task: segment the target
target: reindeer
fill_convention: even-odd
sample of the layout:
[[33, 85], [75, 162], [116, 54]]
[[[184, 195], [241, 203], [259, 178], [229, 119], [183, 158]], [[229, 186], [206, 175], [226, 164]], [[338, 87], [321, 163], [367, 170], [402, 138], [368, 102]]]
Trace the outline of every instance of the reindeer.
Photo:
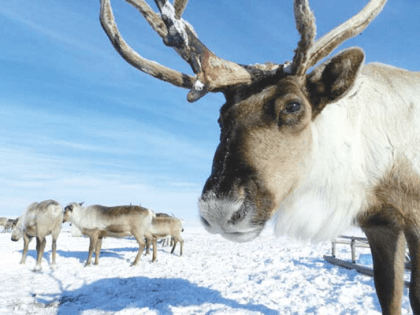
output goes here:
[[56, 243], [61, 230], [63, 219], [63, 209], [57, 201], [53, 200], [46, 200], [39, 203], [35, 202], [29, 205], [25, 213], [15, 220], [13, 222], [13, 229], [11, 239], [13, 241], [19, 241], [23, 236], [24, 246], [20, 264], [25, 264], [29, 244], [33, 237], [36, 237], [36, 242], [37, 258], [36, 265], [34, 270], [39, 272], [42, 268], [41, 263], [45, 248], [46, 242], [46, 236], [51, 234], [52, 238], [52, 259], [51, 268], [56, 268]]
[[[275, 234], [317, 241], [332, 239], [353, 224], [360, 226], [367, 236], [371, 247], [374, 265], [374, 281], [383, 314], [400, 314], [403, 289], [404, 251], [407, 242], [413, 262], [410, 289], [410, 302], [415, 315], [420, 313], [420, 74], [377, 63], [364, 65], [365, 55], [362, 49], [355, 47], [347, 49], [331, 57], [332, 51], [346, 40], [361, 33], [382, 10], [387, 0], [372, 0], [355, 16], [317, 40], [315, 19], [307, 0], [294, 0], [294, 11], [297, 29], [301, 37], [292, 61], [284, 64], [241, 65], [219, 58], [200, 42], [192, 27], [181, 18], [186, 5], [186, 0], [174, 0], [173, 6], [166, 0], [155, 0], [160, 12], [160, 16], [141, 0], [126, 0], [136, 7], [168, 46], [172, 46], [179, 55], [190, 64], [195, 76], [187, 75], [147, 60], [130, 48], [120, 35], [108, 0], [101, 0], [101, 24], [118, 53], [133, 66], [146, 73], [180, 87], [189, 88], [188, 101], [193, 102], [210, 92], [223, 92], [227, 101], [221, 108], [219, 122], [221, 131], [220, 142], [215, 154], [211, 173], [204, 186], [199, 202], [199, 210], [204, 227], [211, 233], [217, 233], [234, 242], [249, 242], [258, 236], [270, 218], [276, 217]], [[324, 57], [330, 57], [327, 61], [320, 63]]]
[[[139, 245], [139, 250], [131, 266], [137, 265], [140, 260], [141, 255], [146, 244], [144, 237], [148, 240], [152, 240], [152, 236], [149, 231], [152, 221], [155, 216], [154, 212], [140, 206], [120, 206], [108, 207], [100, 205], [93, 205], [86, 207], [82, 207], [83, 203], [72, 202], [65, 207], [63, 222], [70, 222], [80, 230], [82, 234], [88, 236], [90, 240], [88, 256], [85, 266], [90, 266], [92, 258], [93, 252], [95, 252], [95, 265], [99, 265], [99, 258], [103, 237], [112, 237], [121, 238], [131, 236], [135, 238]], [[153, 261], [157, 258], [154, 250]]]
[[[183, 221], [173, 216], [170, 216], [164, 213], [156, 213], [150, 225], [149, 230], [152, 236], [151, 241], [153, 245], [153, 255], [152, 262], [156, 261], [157, 253], [157, 239], [170, 239], [169, 243], [172, 247], [171, 254], [173, 254], [177, 243], [180, 242], [180, 256], [182, 256], [183, 248], [184, 241], [180, 233], [184, 231], [183, 226]], [[150, 240], [146, 238], [146, 254], [149, 254], [150, 244]]]
[[[173, 246], [175, 242], [175, 239], [173, 237], [169, 236], [168, 237], [162, 238], [161, 243], [162, 247], [168, 246]], [[155, 213], [156, 217], [172, 217], [165, 213]], [[173, 217], [175, 216], [173, 215], [171, 216]]]

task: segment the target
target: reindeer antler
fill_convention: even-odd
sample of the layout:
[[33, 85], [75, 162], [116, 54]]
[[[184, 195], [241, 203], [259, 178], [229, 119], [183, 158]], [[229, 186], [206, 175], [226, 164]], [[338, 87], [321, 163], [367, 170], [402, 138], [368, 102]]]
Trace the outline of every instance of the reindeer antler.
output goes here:
[[320, 39], [314, 43], [315, 34], [316, 32], [315, 19], [313, 14], [309, 7], [308, 0], [295, 0], [295, 18], [298, 31], [301, 36], [292, 64], [292, 73], [300, 76], [304, 75], [309, 68], [313, 66], [322, 59], [327, 56], [337, 47], [346, 40], [359, 34], [364, 30], [381, 11], [388, 0], [370, 0], [368, 4], [357, 14], [325, 35]]
[[294, 10], [296, 25], [297, 30], [301, 36], [297, 49], [295, 51], [295, 55], [292, 62], [292, 73], [301, 76], [305, 74], [308, 68], [308, 63], [310, 62], [309, 53], [310, 49], [313, 45], [316, 34], [316, 28], [315, 19], [314, 15], [309, 6], [308, 0], [294, 0]]
[[190, 25], [181, 18], [183, 12], [187, 4], [187, 0], [175, 0], [174, 6], [167, 0], [155, 0], [161, 15], [156, 14], [143, 0], [125, 0], [137, 8], [156, 32], [163, 38], [165, 44], [174, 48], [183, 59], [189, 63], [196, 76], [195, 78], [164, 66], [143, 57], [133, 50], [123, 39], [116, 25], [109, 0], [100, 0], [101, 5], [100, 16], [101, 24], [114, 47], [121, 56], [134, 67], [150, 75], [180, 87], [191, 89], [188, 95], [188, 100], [192, 102], [197, 100], [209, 92], [222, 91], [236, 85], [249, 84], [267, 75], [271, 76], [277, 73], [281, 66], [266, 66], [262, 65], [244, 66], [219, 58], [200, 41]]
[[309, 68], [328, 55], [341, 43], [363, 31], [382, 9], [387, 0], [371, 0], [362, 11], [315, 42], [316, 28], [314, 15], [310, 9], [308, 0], [295, 0], [294, 6], [296, 25], [301, 37], [291, 65], [268, 64], [242, 65], [219, 58], [200, 41], [193, 28], [189, 23], [181, 18], [187, 4], [187, 0], [174, 0], [174, 6], [167, 0], [155, 0], [161, 15], [154, 12], [144, 0], [124, 0], [137, 9], [163, 40], [166, 45], [172, 47], [191, 67], [196, 76], [191, 76], [169, 68], [143, 57], [131, 48], [123, 39], [116, 25], [109, 0], [100, 0], [101, 7], [100, 14], [100, 20], [103, 28], [117, 52], [130, 64], [140, 70], [159, 79], [181, 87], [190, 89], [187, 99], [192, 102], [197, 100], [209, 92], [227, 92], [240, 85], [249, 85], [262, 80], [279, 78], [287, 73], [303, 76]]
[[[117, 27], [109, 0], [101, 0], [100, 17], [100, 21], [103, 28], [117, 52], [129, 63], [136, 68], [152, 76], [171, 83], [177, 86], [185, 88], [191, 88], [194, 83], [194, 78], [190, 76], [168, 68], [150, 60], [144, 58], [132, 49], [123, 39]], [[149, 23], [158, 33], [162, 37], [167, 35], [163, 22], [159, 21], [157, 16], [144, 1], [140, 0], [127, 1], [137, 7]]]

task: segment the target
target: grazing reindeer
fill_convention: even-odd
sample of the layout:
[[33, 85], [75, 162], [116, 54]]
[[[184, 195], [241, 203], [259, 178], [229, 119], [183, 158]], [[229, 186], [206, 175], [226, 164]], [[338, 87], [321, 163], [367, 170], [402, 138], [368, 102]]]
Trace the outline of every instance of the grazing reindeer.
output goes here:
[[53, 200], [46, 200], [39, 203], [35, 202], [28, 206], [26, 212], [13, 222], [13, 230], [11, 238], [12, 241], [17, 241], [23, 237], [24, 245], [22, 256], [20, 264], [25, 264], [29, 244], [33, 237], [36, 237], [37, 262], [34, 270], [38, 271], [42, 269], [41, 265], [46, 243], [46, 236], [52, 234], [52, 259], [51, 268], [56, 268], [56, 243], [61, 230], [63, 219], [63, 209], [57, 201]]
[[407, 242], [413, 261], [410, 290], [411, 307], [416, 315], [420, 313], [420, 74], [377, 63], [364, 65], [364, 51], [359, 48], [349, 48], [318, 64], [343, 42], [363, 31], [382, 9], [387, 0], [372, 0], [356, 15], [315, 42], [316, 29], [315, 20], [307, 0], [294, 0], [296, 25], [301, 37], [291, 63], [244, 66], [217, 57], [200, 42], [193, 30], [181, 17], [186, 1], [174, 0], [174, 7], [166, 0], [155, 0], [161, 15], [156, 14], [142, 1], [126, 0], [140, 11], [150, 24], [163, 39], [165, 44], [173, 47], [181, 57], [191, 65], [195, 77], [177, 72], [143, 58], [129, 47], [118, 32], [108, 0], [101, 0], [101, 23], [116, 50], [132, 65], [152, 76], [190, 90], [187, 100], [195, 101], [209, 92], [223, 92], [227, 100], [221, 109], [219, 121], [221, 132], [220, 143], [215, 153], [211, 175], [204, 186], [199, 205], [202, 222], [209, 232], [218, 233], [233, 241], [241, 242], [250, 241], [259, 235], [267, 221], [276, 214], [277, 218], [275, 230], [277, 234], [286, 234], [304, 239], [325, 240], [333, 238], [353, 224], [359, 225], [367, 236], [372, 250], [376, 291], [384, 314], [400, 314], [403, 283], [404, 249]]

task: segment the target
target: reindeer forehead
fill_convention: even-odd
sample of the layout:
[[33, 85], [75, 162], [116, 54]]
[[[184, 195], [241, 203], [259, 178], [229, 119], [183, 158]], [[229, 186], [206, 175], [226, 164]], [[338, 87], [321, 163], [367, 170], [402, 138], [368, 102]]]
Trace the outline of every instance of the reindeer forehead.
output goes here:
[[228, 102], [220, 109], [220, 119], [225, 120], [235, 120], [257, 118], [264, 114], [270, 113], [274, 104], [286, 103], [290, 100], [293, 100], [304, 97], [304, 90], [299, 79], [294, 76], [290, 76], [280, 80], [277, 84], [266, 87], [260, 92], [252, 95], [244, 99], [239, 91], [238, 94], [233, 101]]

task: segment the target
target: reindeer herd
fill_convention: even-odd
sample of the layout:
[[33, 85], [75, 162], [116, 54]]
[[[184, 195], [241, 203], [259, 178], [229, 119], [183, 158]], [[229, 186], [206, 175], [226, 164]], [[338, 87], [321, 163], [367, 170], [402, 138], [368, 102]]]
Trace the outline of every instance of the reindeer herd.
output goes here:
[[108, 207], [99, 205], [92, 205], [85, 208], [82, 203], [71, 202], [64, 209], [56, 200], [46, 200], [39, 203], [35, 202], [29, 205], [23, 214], [12, 222], [12, 241], [17, 241], [23, 238], [24, 244], [22, 256], [20, 263], [25, 264], [29, 243], [35, 236], [36, 240], [37, 257], [35, 271], [41, 270], [41, 265], [46, 243], [46, 236], [52, 235], [52, 256], [51, 267], [56, 268], [56, 255], [57, 239], [61, 231], [62, 223], [69, 222], [78, 228], [82, 234], [90, 238], [88, 257], [84, 266], [90, 266], [93, 253], [95, 251], [95, 265], [98, 265], [103, 237], [115, 237], [119, 238], [133, 236], [139, 244], [139, 248], [136, 258], [131, 265], [137, 265], [143, 251], [147, 247], [147, 255], [151, 242], [153, 246], [153, 252], [152, 263], [157, 259], [157, 239], [171, 238], [173, 245], [171, 253], [175, 250], [176, 244], [180, 242], [180, 257], [182, 254], [184, 241], [181, 236], [183, 229], [182, 221], [176, 217], [161, 213], [156, 214], [151, 210], [138, 206], [131, 205], [125, 206]]

